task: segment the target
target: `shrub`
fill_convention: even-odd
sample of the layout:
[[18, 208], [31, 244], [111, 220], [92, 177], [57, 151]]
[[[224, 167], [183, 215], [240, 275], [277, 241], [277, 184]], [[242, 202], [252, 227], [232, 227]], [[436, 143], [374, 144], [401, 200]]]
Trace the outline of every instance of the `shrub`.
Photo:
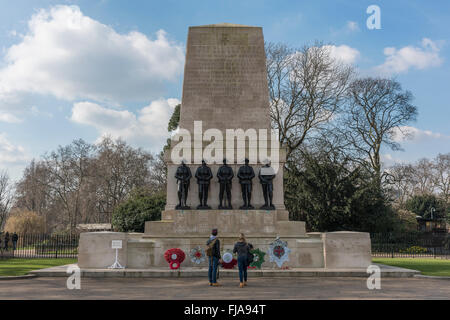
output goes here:
[[426, 248], [418, 246], [412, 246], [406, 249], [398, 251], [401, 253], [417, 254], [426, 253], [428, 250]]
[[112, 218], [112, 225], [117, 231], [124, 232], [144, 232], [145, 221], [161, 220], [161, 211], [164, 210], [166, 195], [161, 193], [151, 195], [147, 195], [142, 193], [136, 192], [126, 201], [122, 203], [114, 210]]
[[34, 212], [26, 209], [15, 209], [8, 218], [5, 224], [4, 231], [11, 234], [15, 232], [18, 234], [37, 234], [45, 232], [45, 219], [41, 216]]

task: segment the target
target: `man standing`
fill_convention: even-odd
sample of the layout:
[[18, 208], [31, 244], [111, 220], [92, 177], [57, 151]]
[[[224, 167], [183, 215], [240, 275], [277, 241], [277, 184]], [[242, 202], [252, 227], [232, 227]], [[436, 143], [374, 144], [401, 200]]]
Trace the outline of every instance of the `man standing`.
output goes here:
[[208, 272], [209, 282], [209, 286], [221, 286], [217, 281], [217, 274], [218, 266], [221, 261], [220, 246], [220, 241], [217, 237], [218, 231], [216, 228], [212, 230], [212, 233], [206, 244], [207, 244], [206, 255], [208, 256], [209, 266]]
[[4, 249], [4, 250], [8, 250], [9, 236], [9, 232], [6, 232], [4, 239], [4, 244], [5, 242]]
[[[231, 202], [231, 194], [232, 180], [234, 176], [233, 169], [227, 165], [227, 162], [224, 157], [223, 161], [223, 165], [218, 169], [217, 176], [220, 185], [219, 200], [219, 209], [232, 209]], [[226, 201], [224, 201], [224, 195], [224, 191], [226, 194]], [[223, 202], [227, 203], [227, 205], [223, 206]]]
[[13, 250], [16, 250], [17, 246], [18, 238], [18, 236], [16, 232], [14, 232], [12, 236]]

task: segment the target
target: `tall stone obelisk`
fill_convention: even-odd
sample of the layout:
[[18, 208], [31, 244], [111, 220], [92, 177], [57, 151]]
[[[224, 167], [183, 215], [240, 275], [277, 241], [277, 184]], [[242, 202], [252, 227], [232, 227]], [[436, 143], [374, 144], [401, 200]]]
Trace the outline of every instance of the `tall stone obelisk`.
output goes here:
[[[270, 139], [271, 129], [269, 99], [263, 32], [261, 27], [223, 23], [211, 25], [189, 27], [179, 127], [188, 130], [194, 136], [194, 122], [201, 123], [203, 133], [212, 128], [220, 130], [223, 134], [223, 154], [231, 165], [235, 175], [245, 159], [238, 156], [240, 149], [245, 149], [241, 154], [248, 156], [251, 150], [259, 155], [259, 150], [252, 150], [247, 139], [244, 147], [239, 146], [236, 138], [233, 158], [228, 157], [225, 149], [227, 145], [225, 133], [227, 129], [254, 129], [258, 134], [260, 129], [265, 129], [268, 135], [267, 147], [270, 155]], [[176, 182], [173, 178], [177, 165], [173, 162], [168, 151], [165, 158], [168, 168], [167, 202], [166, 210], [173, 210], [178, 202]], [[279, 154], [278, 174], [274, 181], [274, 204], [277, 209], [284, 209], [283, 180], [283, 149]], [[253, 184], [252, 204], [256, 209], [265, 204], [258, 178], [256, 177]], [[232, 206], [237, 209], [242, 205], [239, 181], [235, 176], [232, 187]], [[218, 205], [219, 186], [214, 178], [210, 187], [208, 203], [215, 209]], [[192, 154], [190, 167], [193, 174], [200, 163], [201, 158], [193, 156], [196, 149], [204, 148], [209, 143], [205, 141], [199, 145], [192, 142]], [[192, 179], [187, 203], [194, 209], [198, 203], [195, 179]], [[219, 166], [223, 164], [220, 158], [217, 163], [208, 163], [215, 177]], [[250, 160], [256, 174], [264, 159], [259, 158], [255, 161]]]
[[211, 128], [216, 128], [224, 131], [231, 128], [253, 129], [270, 129], [269, 100], [263, 33], [261, 27], [255, 27], [224, 23], [211, 25], [189, 27], [184, 76], [182, 102], [182, 109], [180, 115], [180, 127], [193, 131], [193, 121], [203, 121], [203, 130]]

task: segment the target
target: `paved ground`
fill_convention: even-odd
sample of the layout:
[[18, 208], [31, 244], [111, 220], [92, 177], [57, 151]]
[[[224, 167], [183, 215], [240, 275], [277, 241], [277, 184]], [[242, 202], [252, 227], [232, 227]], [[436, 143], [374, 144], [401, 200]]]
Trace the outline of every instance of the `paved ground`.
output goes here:
[[228, 278], [221, 279], [222, 287], [209, 287], [205, 278], [184, 278], [180, 279], [166, 278], [146, 278], [142, 279], [124, 278], [107, 278], [101, 279], [89, 278], [81, 279], [81, 290], [67, 290], [66, 285], [66, 278], [49, 278], [40, 277], [32, 279], [0, 281], [0, 299], [148, 299], [209, 299], [213, 296], [217, 299], [368, 299], [450, 299], [450, 280], [415, 278], [383, 278], [381, 282], [381, 290], [367, 290], [365, 278], [270, 278], [250, 279], [248, 288], [238, 288], [238, 280]]

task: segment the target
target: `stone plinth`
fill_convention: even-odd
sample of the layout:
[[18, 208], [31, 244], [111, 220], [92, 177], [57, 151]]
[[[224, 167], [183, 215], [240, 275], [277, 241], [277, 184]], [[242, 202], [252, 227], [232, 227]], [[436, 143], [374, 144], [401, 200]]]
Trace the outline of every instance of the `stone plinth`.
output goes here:
[[369, 233], [360, 232], [339, 231], [341, 232], [330, 232], [321, 234], [324, 248], [324, 266], [327, 268], [367, 268], [371, 263], [371, 242]]
[[125, 267], [127, 266], [127, 245], [129, 236], [127, 233], [113, 232], [89, 232], [80, 234], [78, 256], [78, 265], [82, 268], [106, 268], [110, 266], [114, 263], [116, 250], [112, 248], [112, 240], [122, 240], [122, 249], [119, 249], [118, 254], [118, 259], [121, 265]]
[[[86, 269], [105, 268], [114, 263], [114, 252], [111, 248], [111, 240], [123, 240], [124, 246], [119, 252], [119, 262], [128, 268], [141, 269], [156, 267], [169, 268], [164, 258], [165, 251], [172, 248], [181, 248], [186, 254], [186, 260], [181, 264], [185, 267], [207, 267], [207, 260], [198, 265], [189, 260], [189, 251], [196, 247], [204, 248], [209, 235], [188, 235], [174, 234], [169, 232], [165, 235], [152, 235], [150, 226], [150, 232], [142, 234], [131, 234], [107, 232], [83, 233], [80, 238], [79, 266]], [[331, 269], [366, 268], [371, 264], [370, 243], [369, 233], [351, 232], [330, 232], [324, 233], [303, 234], [301, 237], [295, 234], [280, 236], [282, 240], [286, 241], [291, 251], [288, 262], [283, 265], [292, 268], [318, 268]], [[260, 234], [246, 234], [247, 240], [255, 247], [267, 253], [262, 269], [278, 268], [275, 263], [269, 261], [268, 250], [270, 245], [275, 239], [274, 235], [258, 233]], [[221, 252], [231, 251], [239, 235], [226, 234], [218, 233], [221, 241]], [[288, 221], [280, 221], [284, 223], [292, 223]]]
[[147, 221], [145, 225], [145, 237], [163, 237], [172, 236], [177, 237], [181, 236], [208, 237], [213, 228], [219, 228], [220, 232], [222, 236], [235, 238], [241, 233], [255, 237], [269, 237], [274, 238], [277, 236], [284, 237], [297, 238], [306, 237], [305, 227], [305, 223], [301, 221], [288, 221], [288, 212], [284, 210], [206, 210], [167, 210], [162, 213], [162, 221]]

